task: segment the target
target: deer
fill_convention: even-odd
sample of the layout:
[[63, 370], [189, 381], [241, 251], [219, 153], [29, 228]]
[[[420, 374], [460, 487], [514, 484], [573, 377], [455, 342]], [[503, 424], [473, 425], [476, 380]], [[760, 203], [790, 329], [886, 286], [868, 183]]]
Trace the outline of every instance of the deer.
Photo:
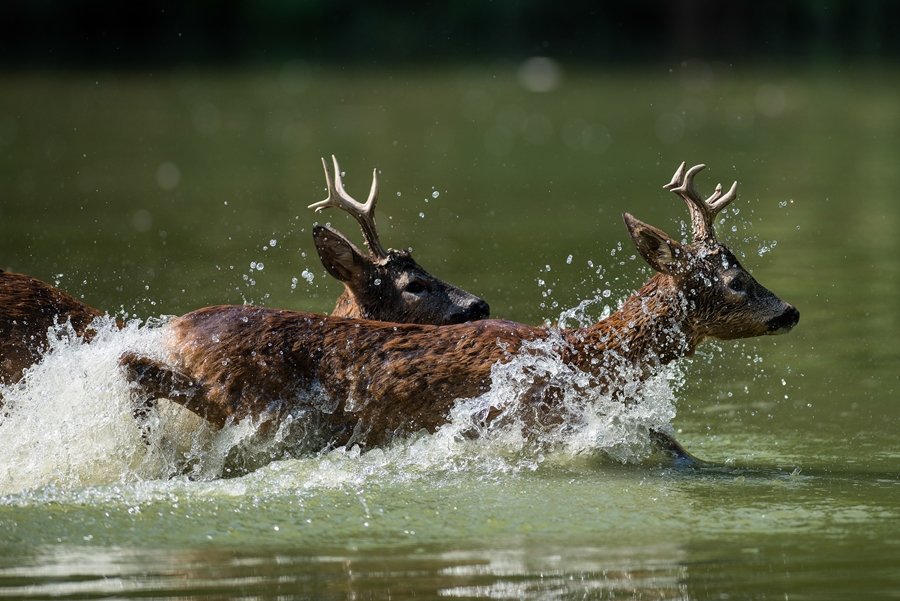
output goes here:
[[[98, 333], [93, 325], [94, 320], [105, 315], [102, 311], [91, 307], [54, 286], [29, 276], [0, 269], [0, 385], [10, 385], [19, 381], [27, 368], [37, 363], [48, 348], [48, 331], [69, 321], [75, 335], [89, 343]], [[123, 327], [117, 319], [117, 326]]]
[[[694, 354], [696, 347], [707, 339], [730, 340], [788, 333], [799, 321], [799, 310], [759, 284], [726, 245], [716, 241], [714, 217], [736, 198], [737, 181], [726, 194], [721, 185], [705, 200], [694, 187], [694, 176], [706, 166], [699, 164], [686, 171], [683, 162], [665, 188], [677, 194], [687, 205], [691, 218], [693, 242], [684, 244], [626, 212], [622, 217], [638, 253], [656, 273], [608, 317], [588, 327], [561, 329], [534, 326], [497, 319], [446, 325], [396, 324], [245, 305], [205, 307], [174, 319], [165, 326], [163, 359], [131, 351], [122, 354], [119, 363], [137, 407], [151, 407], [162, 397], [188, 408], [216, 429], [246, 420], [274, 427], [289, 418], [308, 420], [329, 447], [357, 445], [366, 450], [424, 430], [432, 434], [451, 419], [451, 411], [458, 400], [480, 396], [492, 388], [492, 369], [534, 349], [536, 341], [554, 341], [561, 362], [585, 375], [584, 387], [604, 392], [623, 402], [636, 402], [627, 374], [636, 374], [642, 382], [662, 366]], [[559, 403], [560, 391], [537, 374], [515, 408], [530, 423], [551, 424], [566, 420]], [[505, 414], [504, 410], [493, 406], [483, 417], [485, 425]]]
[[420, 266], [408, 251], [390, 249], [386, 251], [379, 239], [374, 213], [379, 191], [377, 168], [374, 172], [368, 201], [364, 205], [353, 199], [344, 189], [341, 172], [337, 159], [332, 155], [335, 174], [333, 181], [326, 160], [322, 159], [329, 197], [308, 207], [318, 212], [331, 206], [345, 211], [359, 222], [369, 254], [363, 253], [347, 238], [330, 226], [316, 224], [313, 229], [313, 236], [318, 255], [327, 272], [343, 284], [345, 289], [337, 301], [332, 316], [402, 323], [445, 325], [488, 318], [490, 307], [484, 300], [433, 276]]

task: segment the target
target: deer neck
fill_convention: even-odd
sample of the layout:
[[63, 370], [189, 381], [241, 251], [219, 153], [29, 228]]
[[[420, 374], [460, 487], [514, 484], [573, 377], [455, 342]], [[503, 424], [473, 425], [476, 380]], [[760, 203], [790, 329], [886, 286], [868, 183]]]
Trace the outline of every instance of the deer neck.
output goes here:
[[358, 314], [359, 310], [359, 305], [349, 289], [345, 288], [345, 290], [337, 300], [335, 307], [331, 315], [337, 317], [353, 317], [357, 318], [362, 317]]
[[665, 364], [685, 356], [691, 356], [700, 339], [691, 324], [688, 303], [670, 275], [657, 274], [647, 282], [614, 313], [591, 327], [564, 331], [563, 336], [569, 343], [572, 355], [569, 360], [584, 371], [598, 375], [623, 364], [628, 364], [645, 369]]

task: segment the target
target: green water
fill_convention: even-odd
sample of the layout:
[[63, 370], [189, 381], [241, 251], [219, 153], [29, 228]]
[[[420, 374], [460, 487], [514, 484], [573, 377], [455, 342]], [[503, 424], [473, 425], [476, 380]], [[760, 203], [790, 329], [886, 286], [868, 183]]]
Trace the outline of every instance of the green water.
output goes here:
[[[900, 133], [900, 75], [895, 68], [867, 66], [768, 70], [714, 65], [708, 69], [646, 68], [637, 71], [566, 68], [560, 88], [541, 94], [526, 91], [516, 80], [514, 64], [358, 73], [338, 66], [231, 72], [12, 74], [0, 75], [0, 267], [40, 277], [107, 311], [144, 318], [228, 301], [327, 312], [342, 289], [319, 266], [309, 229], [314, 220], [329, 221], [357, 241], [361, 238], [349, 216], [310, 213], [305, 206], [325, 197], [320, 157], [337, 154], [352, 195], [364, 198], [373, 166], [382, 173], [379, 224], [385, 246], [408, 247], [429, 271], [489, 300], [494, 316], [539, 324], [591, 297], [612, 305], [650, 275], [635, 259], [619, 214], [624, 211], [676, 235], [686, 215], [682, 201], [661, 189], [682, 160], [710, 166], [696, 180], [701, 192], [739, 180], [739, 199], [718, 232], [760, 281], [801, 311], [800, 325], [786, 337], [707, 345], [681, 366], [674, 424], [681, 441], [711, 466], [678, 470], [656, 455], [625, 464], [602, 453], [536, 455], [528, 449], [477, 444], [448, 449], [427, 437], [358, 456], [351, 451], [276, 461], [239, 478], [155, 477], [136, 444], [88, 419], [112, 378], [76, 348], [39, 376], [52, 391], [86, 376], [101, 392], [71, 392], [47, 401], [58, 420], [51, 429], [38, 419], [0, 426], [29, 444], [4, 441], [0, 531], [0, 594], [12, 598], [404, 598], [871, 599], [900, 597], [900, 410], [895, 403], [900, 357], [898, 338]], [[32, 482], [14, 467], [42, 461], [54, 464]]]

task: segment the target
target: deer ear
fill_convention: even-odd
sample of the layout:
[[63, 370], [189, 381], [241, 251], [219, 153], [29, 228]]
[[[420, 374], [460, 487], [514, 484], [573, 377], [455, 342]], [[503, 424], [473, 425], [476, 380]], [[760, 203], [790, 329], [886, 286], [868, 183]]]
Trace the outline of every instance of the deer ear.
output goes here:
[[356, 282], [362, 277], [365, 271], [365, 265], [368, 257], [359, 251], [357, 247], [339, 232], [328, 226], [314, 225], [313, 230], [314, 240], [320, 260], [328, 273], [337, 280], [346, 283]]
[[682, 245], [660, 230], [638, 220], [628, 213], [622, 214], [631, 237], [639, 253], [652, 268], [661, 273], [672, 275], [676, 270], [684, 253], [684, 249]]

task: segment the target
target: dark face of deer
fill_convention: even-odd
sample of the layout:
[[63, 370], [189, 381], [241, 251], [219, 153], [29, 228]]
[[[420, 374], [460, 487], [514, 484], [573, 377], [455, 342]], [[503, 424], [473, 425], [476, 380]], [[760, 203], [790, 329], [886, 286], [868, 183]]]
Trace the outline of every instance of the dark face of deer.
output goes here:
[[730, 249], [721, 244], [712, 249], [689, 248], [689, 252], [692, 256], [691, 265], [678, 280], [679, 284], [689, 302], [694, 305], [695, 323], [699, 333], [704, 337], [728, 340], [758, 336], [788, 333], [799, 322], [799, 311], [757, 282], [740, 264]]
[[682, 245], [661, 231], [641, 222], [626, 214], [626, 224], [640, 254], [657, 271], [672, 278], [675, 288], [684, 301], [687, 324], [696, 339], [711, 338], [730, 340], [765, 335], [788, 333], [799, 322], [799, 311], [762, 286], [742, 267], [730, 249], [719, 243]]
[[485, 301], [428, 273], [405, 251], [389, 250], [385, 258], [377, 259], [361, 251], [340, 233], [330, 227], [317, 225], [312, 231], [319, 256], [327, 272], [345, 285], [345, 294], [339, 301], [335, 315], [404, 323], [417, 323], [441, 325], [455, 324], [487, 318], [491, 309]]

